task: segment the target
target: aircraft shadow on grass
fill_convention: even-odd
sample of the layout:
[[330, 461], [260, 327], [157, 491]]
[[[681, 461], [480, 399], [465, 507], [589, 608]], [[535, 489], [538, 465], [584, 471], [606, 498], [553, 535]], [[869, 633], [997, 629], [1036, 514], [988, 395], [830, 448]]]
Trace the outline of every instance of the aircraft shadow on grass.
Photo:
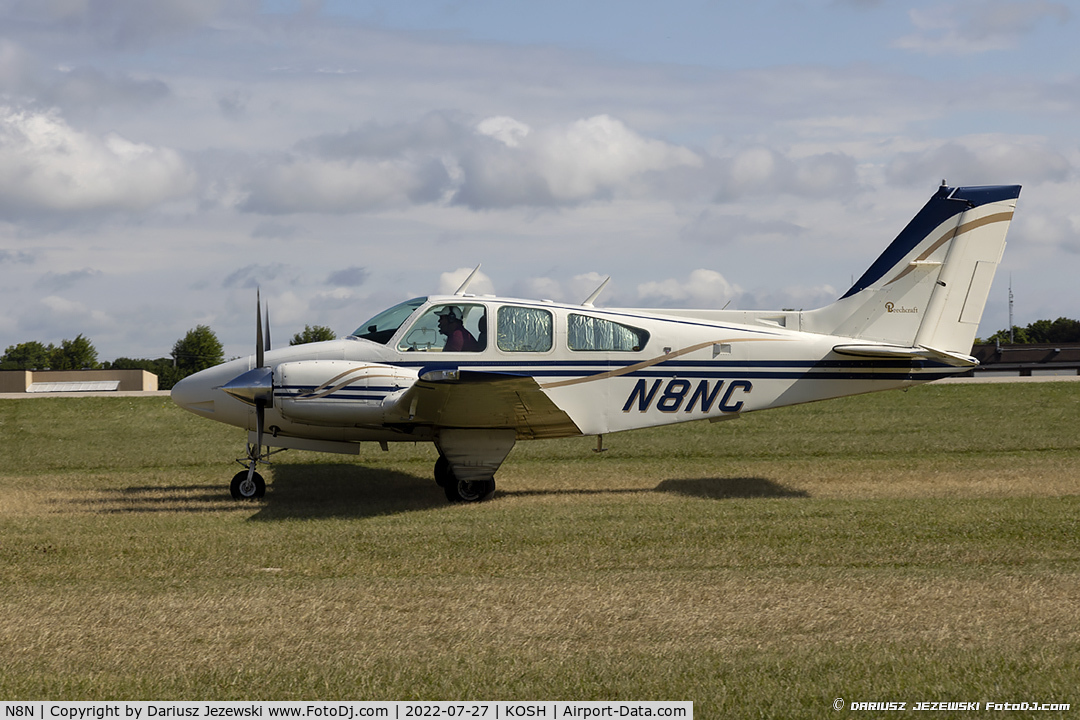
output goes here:
[[755, 477], [740, 477], [728, 478], [714, 477], [709, 478], [671, 479], [660, 482], [654, 491], [709, 499], [762, 498], [807, 498], [811, 496], [806, 491], [790, 488], [768, 479]]
[[102, 513], [210, 512], [236, 509], [236, 503], [216, 484], [201, 485], [143, 485], [97, 491], [89, 495], [77, 494], [70, 498], [52, 501], [54, 505], [66, 510], [79, 509]]
[[395, 471], [349, 464], [300, 464], [274, 463], [273, 480], [268, 486], [262, 509], [250, 519], [260, 521], [303, 518], [339, 517], [361, 518], [446, 507], [445, 493], [430, 477], [422, 477]]
[[653, 489], [592, 489], [588, 488], [547, 490], [500, 490], [497, 496], [527, 497], [532, 496], [574, 495], [606, 495], [662, 493], [709, 499], [763, 498], [774, 497], [781, 498], [810, 497], [805, 491], [791, 489], [767, 479], [761, 478], [715, 478], [668, 479], [662, 481]]
[[[272, 481], [265, 499], [251, 506], [260, 508], [250, 519], [261, 521], [302, 518], [339, 517], [361, 518], [446, 507], [444, 492], [429, 478], [382, 469], [346, 464], [275, 464]], [[206, 512], [239, 509], [234, 500], [218, 485], [188, 485], [184, 486], [133, 486], [110, 491], [98, 497], [72, 499], [69, 504], [107, 513]], [[663, 493], [708, 499], [769, 498], [810, 497], [805, 491], [792, 489], [768, 479], [751, 477], [664, 479], [653, 489], [583, 488], [548, 490], [499, 490], [495, 497], [588, 496]]]
[[[430, 478], [348, 464], [275, 464], [271, 483], [262, 508], [251, 519], [262, 521], [307, 517], [368, 517], [446, 507], [445, 494]], [[665, 479], [652, 489], [609, 489], [499, 490], [494, 499], [501, 497], [643, 494], [655, 492], [710, 499], [810, 497], [805, 491], [795, 490], [764, 478], [717, 478]]]

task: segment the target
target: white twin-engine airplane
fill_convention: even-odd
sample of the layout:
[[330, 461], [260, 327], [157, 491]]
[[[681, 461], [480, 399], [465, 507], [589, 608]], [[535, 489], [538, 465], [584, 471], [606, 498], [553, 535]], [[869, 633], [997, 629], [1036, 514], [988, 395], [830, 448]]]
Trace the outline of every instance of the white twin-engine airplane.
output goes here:
[[264, 348], [261, 312], [257, 310], [256, 353], [189, 376], [172, 389], [173, 401], [194, 414], [249, 430], [248, 448], [230, 488], [235, 498], [262, 497], [266, 484], [255, 468], [279, 448], [358, 454], [362, 442], [432, 441], [439, 452], [433, 475], [450, 501], [479, 502], [495, 492], [494, 475], [518, 440], [594, 435], [702, 419], [717, 421], [764, 409], [919, 384], [969, 370], [978, 362], [969, 356], [1021, 186], [949, 187], [944, 184], [855, 284], [835, 303], [813, 311], [758, 311], [597, 308], [593, 304], [603, 285], [580, 305], [470, 295], [468, 279], [454, 295], [413, 298], [374, 316], [345, 339], [271, 350]]

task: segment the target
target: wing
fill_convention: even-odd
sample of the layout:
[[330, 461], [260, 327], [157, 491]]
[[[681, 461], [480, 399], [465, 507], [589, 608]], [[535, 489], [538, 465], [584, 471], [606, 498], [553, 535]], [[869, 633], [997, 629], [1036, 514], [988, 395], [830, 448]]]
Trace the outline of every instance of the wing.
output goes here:
[[514, 428], [519, 439], [548, 438], [580, 435], [581, 431], [567, 414], [552, 401], [531, 376], [454, 369], [422, 372], [419, 379], [395, 403], [392, 424], [397, 424], [463, 428]]

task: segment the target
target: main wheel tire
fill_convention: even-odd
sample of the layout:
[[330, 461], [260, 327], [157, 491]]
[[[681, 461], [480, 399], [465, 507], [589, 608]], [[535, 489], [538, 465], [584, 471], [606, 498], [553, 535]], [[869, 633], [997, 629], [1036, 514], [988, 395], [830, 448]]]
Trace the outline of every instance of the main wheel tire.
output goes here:
[[262, 476], [257, 472], [252, 473], [249, 483], [249, 470], [244, 470], [237, 473], [233, 478], [230, 485], [231, 494], [234, 499], [241, 500], [245, 500], [261, 498], [265, 496], [266, 485]]
[[434, 476], [436, 484], [440, 487], [445, 488], [449, 485], [455, 482], [453, 472], [448, 460], [442, 455], [440, 455], [434, 466]]
[[451, 502], [480, 502], [491, 497], [495, 490], [496, 485], [494, 479], [469, 482], [456, 480], [445, 485], [444, 488], [447, 499]]

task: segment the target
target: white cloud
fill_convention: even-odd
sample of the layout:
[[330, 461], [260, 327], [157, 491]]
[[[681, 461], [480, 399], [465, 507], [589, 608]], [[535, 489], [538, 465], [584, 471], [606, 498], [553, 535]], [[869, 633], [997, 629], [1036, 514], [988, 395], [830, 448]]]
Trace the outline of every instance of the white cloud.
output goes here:
[[506, 143], [507, 128], [526, 127], [510, 118], [500, 118], [497, 126], [489, 126], [488, 136], [498, 129], [500, 145], [475, 147], [460, 163], [464, 173], [461, 187], [455, 196], [456, 201], [477, 209], [497, 207], [528, 206], [570, 206], [608, 198], [617, 193], [631, 192], [646, 174], [682, 167], [700, 167], [703, 161], [688, 149], [641, 136], [617, 119], [604, 114], [563, 125], [554, 125], [524, 133], [518, 131]]
[[637, 286], [637, 292], [641, 301], [649, 305], [667, 305], [678, 307], [720, 308], [742, 291], [739, 287], [730, 283], [718, 272], [707, 269], [696, 269], [691, 272], [686, 280], [668, 279], [661, 281], [650, 281]]
[[114, 328], [115, 322], [107, 312], [87, 306], [84, 302], [71, 300], [54, 295], [50, 295], [41, 299], [36, 312], [23, 317], [24, 329], [32, 331], [45, 331], [51, 336], [66, 338], [70, 339], [81, 333], [89, 337], [91, 333], [108, 331]]
[[406, 206], [414, 202], [438, 200], [448, 179], [445, 169], [437, 162], [399, 158], [383, 160], [356, 159], [350, 160], [327, 160], [300, 156], [254, 174], [248, 185], [248, 195], [241, 203], [242, 208], [249, 211], [273, 214], [305, 212], [338, 213], [362, 212], [377, 209]]
[[1029, 138], [1021, 136], [979, 135], [960, 138], [933, 144], [923, 150], [896, 154], [887, 165], [887, 176], [893, 182], [906, 185], [927, 182], [929, 178], [942, 177], [954, 184], [974, 184], [1056, 182], [1064, 180], [1072, 174], [1071, 162], [1043, 138]]
[[914, 8], [908, 12], [916, 31], [901, 37], [894, 42], [895, 47], [929, 55], [968, 55], [1014, 48], [1023, 36], [1031, 32], [1038, 24], [1047, 19], [1055, 20], [1059, 23], [1066, 23], [1072, 17], [1069, 8], [1061, 3], [1042, 0], [969, 0], [948, 4], [937, 4], [924, 8]]
[[679, 166], [701, 166], [701, 160], [691, 151], [659, 141], [645, 138], [632, 131], [623, 122], [606, 115], [601, 115], [575, 122], [568, 126], [551, 128], [538, 134], [535, 152], [537, 172], [544, 178], [554, 198], [566, 201], [576, 201], [592, 197], [604, 189], [613, 189], [646, 172], [664, 170]]
[[508, 147], [518, 147], [531, 130], [529, 126], [512, 118], [504, 116], [489, 117], [477, 124], [476, 129], [480, 134], [495, 138]]
[[190, 192], [194, 188], [195, 177], [176, 151], [129, 141], [115, 134], [98, 137], [75, 130], [54, 113], [37, 113], [0, 106], [0, 212], [19, 214], [37, 211], [56, 211], [141, 210]]
[[[466, 267], [447, 272], [441, 273], [439, 281], [439, 294], [452, 294], [456, 292], [475, 269]], [[489, 294], [494, 294], [494, 287], [490, 278], [478, 270], [466, 290], [467, 293], [476, 295]]]
[[837, 151], [798, 157], [761, 145], [757, 145], [738, 150], [731, 156], [715, 158], [711, 164], [710, 174], [717, 189], [717, 197], [721, 199], [737, 198], [749, 195], [786, 193], [810, 198], [843, 194], [850, 191], [858, 182], [857, 161], [849, 155]]
[[239, 204], [245, 210], [270, 214], [304, 212], [353, 213], [423, 204], [462, 204], [474, 209], [567, 206], [606, 200], [619, 193], [632, 193], [646, 175], [682, 167], [700, 167], [703, 161], [691, 150], [641, 136], [616, 119], [606, 115], [536, 129], [507, 116], [489, 117], [470, 129], [447, 116], [430, 114], [416, 123], [391, 127], [371, 126], [343, 134], [318, 137], [299, 143], [291, 156], [255, 170], [247, 183], [247, 196]]
[[713, 208], [707, 208], [680, 230], [680, 238], [689, 242], [718, 246], [737, 241], [746, 242], [753, 239], [781, 240], [788, 241], [803, 232], [803, 228], [789, 221], [771, 218], [759, 220], [747, 216], [719, 212]]
[[807, 310], [826, 306], [836, 301], [841, 295], [834, 286], [826, 284], [815, 286], [794, 285], [784, 288], [742, 292], [733, 300], [732, 307], [748, 310], [782, 310], [786, 309]]
[[564, 302], [568, 300], [568, 296], [559, 281], [549, 277], [540, 277], [538, 278], [526, 278], [515, 283], [512, 289], [512, 294], [519, 297], [530, 299], [540, 299]]
[[13, 92], [20, 91], [29, 73], [30, 59], [22, 47], [6, 38], [0, 38], [0, 91]]

